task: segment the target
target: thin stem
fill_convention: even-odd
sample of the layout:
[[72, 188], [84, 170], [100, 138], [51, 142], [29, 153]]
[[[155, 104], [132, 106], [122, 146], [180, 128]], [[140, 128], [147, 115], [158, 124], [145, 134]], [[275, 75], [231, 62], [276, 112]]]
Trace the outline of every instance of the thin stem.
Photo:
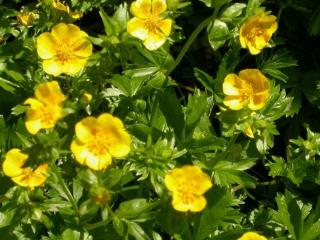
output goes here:
[[51, 168], [55, 173], [63, 190], [72, 206], [76, 213], [76, 214], [80, 221], [80, 213], [77, 205], [76, 202], [73, 197], [69, 189], [63, 179], [59, 170], [55, 164], [54, 161], [51, 166]]
[[94, 223], [90, 224], [86, 224], [85, 227], [88, 230], [92, 230], [97, 228], [102, 227], [107, 225], [113, 220], [114, 214], [112, 210], [108, 204], [106, 207], [108, 210], [109, 215], [110, 213], [110, 217], [108, 217], [108, 219]]
[[179, 64], [191, 46], [194, 41], [202, 30], [209, 25], [210, 22], [214, 22], [218, 9], [216, 8], [213, 15], [207, 18], [200, 23], [192, 33], [185, 44], [182, 49], [178, 55], [171, 68], [167, 71], [167, 75], [171, 75], [170, 74]]
[[87, 230], [91, 230], [107, 225], [111, 222], [112, 218], [108, 218], [108, 219], [98, 222], [91, 224], [86, 224], [85, 227]]

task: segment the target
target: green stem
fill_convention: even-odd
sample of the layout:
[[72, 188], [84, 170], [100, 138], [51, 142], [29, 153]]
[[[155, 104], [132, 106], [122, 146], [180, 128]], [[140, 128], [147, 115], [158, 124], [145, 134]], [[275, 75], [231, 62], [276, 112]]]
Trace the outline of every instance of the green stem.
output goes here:
[[236, 134], [232, 136], [229, 141], [225, 150], [221, 154], [217, 154], [216, 157], [215, 157], [210, 165], [211, 168], [215, 166], [219, 161], [224, 159], [228, 154], [232, 145], [234, 144], [238, 137], [238, 134]]
[[60, 172], [58, 168], [55, 164], [54, 161], [51, 166], [51, 168], [55, 173], [63, 190], [72, 206], [75, 211], [78, 218], [80, 221], [80, 213], [77, 205], [76, 202], [73, 197], [69, 189], [64, 181]]
[[92, 230], [97, 228], [102, 227], [107, 225], [113, 220], [114, 214], [111, 208], [107, 204], [106, 208], [108, 209], [108, 213], [110, 214], [110, 218], [109, 216], [108, 219], [94, 223], [90, 224], [86, 224], [85, 227], [88, 230]]
[[216, 15], [219, 9], [217, 8], [216, 8], [213, 15], [207, 18], [200, 23], [192, 33], [185, 44], [182, 49], [178, 55], [171, 68], [167, 71], [167, 75], [171, 75], [170, 74], [179, 64], [191, 46], [194, 41], [202, 30], [209, 25], [210, 22], [214, 22]]
[[91, 230], [107, 225], [111, 222], [112, 218], [108, 218], [108, 219], [95, 223], [91, 224], [86, 224], [85, 227], [87, 230]]

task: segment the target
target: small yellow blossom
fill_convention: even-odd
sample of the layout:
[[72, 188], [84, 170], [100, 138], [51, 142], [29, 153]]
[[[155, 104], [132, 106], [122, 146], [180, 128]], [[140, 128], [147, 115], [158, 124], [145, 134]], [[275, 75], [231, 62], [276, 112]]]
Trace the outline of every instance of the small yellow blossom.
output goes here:
[[36, 134], [39, 130], [53, 128], [58, 120], [63, 117], [63, 103], [66, 99], [66, 98], [61, 91], [57, 81], [53, 81], [37, 85], [35, 92], [35, 98], [28, 98], [23, 104], [29, 104], [30, 106], [27, 111], [27, 118], [25, 124], [28, 131], [32, 134]]
[[276, 17], [272, 15], [271, 16], [257, 15], [259, 16], [254, 16], [250, 18], [241, 26], [240, 31], [240, 43], [242, 48], [248, 48], [252, 55], [256, 55], [260, 53], [262, 49], [266, 47], [267, 44], [271, 38], [273, 33], [277, 30], [278, 26], [276, 19]]
[[267, 238], [254, 232], [248, 232], [244, 234], [237, 240], [267, 240]]
[[165, 184], [169, 191], [171, 191], [173, 196], [172, 202], [173, 208], [178, 211], [187, 212], [185, 211], [197, 212], [201, 211], [205, 208], [206, 204], [206, 199], [202, 196], [206, 191], [212, 187], [211, 178], [198, 167], [190, 165], [185, 165], [180, 168], [176, 168], [169, 172], [165, 177]]
[[71, 11], [68, 5], [62, 3], [58, 0], [53, 0], [52, 5], [53, 8], [60, 11], [67, 13], [68, 15], [74, 19], [80, 19], [82, 17], [82, 13], [80, 12], [74, 11], [76, 12]]
[[90, 103], [93, 97], [90, 93], [85, 92], [82, 97], [81, 100], [85, 103], [87, 104]]
[[128, 133], [127, 133], [121, 120], [107, 113], [104, 113], [96, 118], [94, 117], [86, 117], [76, 124], [75, 131], [76, 138], [71, 145], [71, 149], [76, 159], [80, 164], [85, 165], [94, 170], [102, 170], [112, 163], [112, 157], [120, 158], [126, 156], [130, 151], [131, 139]]
[[47, 164], [41, 164], [34, 170], [30, 167], [22, 168], [28, 158], [27, 154], [22, 153], [20, 149], [11, 149], [6, 155], [3, 164], [3, 170], [4, 174], [12, 179], [18, 185], [32, 189], [35, 187], [43, 185], [46, 180], [47, 176], [47, 172], [48, 166]]
[[28, 26], [32, 24], [39, 16], [39, 15], [33, 12], [22, 12], [17, 15], [17, 19], [21, 25], [26, 26]]
[[79, 72], [83, 69], [87, 61], [88, 57], [92, 55], [92, 44], [88, 39], [88, 35], [77, 26], [72, 24], [59, 23], [53, 27], [51, 32], [46, 32], [41, 34], [37, 39], [36, 44], [37, 50], [39, 57], [43, 59], [43, 68], [45, 72], [52, 75], [57, 76], [63, 73], [70, 75], [74, 75]]
[[246, 128], [245, 128], [243, 132], [244, 132], [244, 134], [250, 138], [254, 138], [254, 135], [252, 130], [250, 126]]
[[247, 69], [240, 71], [239, 76], [235, 74], [228, 74], [225, 78], [223, 84], [223, 91], [225, 95], [227, 95], [224, 99], [224, 104], [233, 110], [239, 110], [247, 105], [252, 110], [258, 110], [264, 107], [268, 99], [269, 95], [269, 83], [267, 78], [257, 69]]
[[172, 20], [168, 18], [165, 18], [161, 15], [167, 10], [167, 5], [165, 0], [137, 0], [131, 4], [130, 11], [134, 17], [129, 21], [127, 25], [127, 29], [128, 33], [137, 38], [143, 41], [143, 43], [148, 50], [154, 50], [160, 47], [164, 44], [171, 32]]

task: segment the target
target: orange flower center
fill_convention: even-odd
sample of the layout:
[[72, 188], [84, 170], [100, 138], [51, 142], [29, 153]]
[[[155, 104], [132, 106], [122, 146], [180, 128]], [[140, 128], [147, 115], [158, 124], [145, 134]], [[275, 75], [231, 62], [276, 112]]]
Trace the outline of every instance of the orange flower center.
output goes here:
[[91, 153], [92, 152], [94, 155], [98, 155], [99, 156], [107, 154], [109, 152], [110, 144], [109, 137], [105, 134], [100, 133], [96, 133], [92, 140], [87, 145], [87, 147]]
[[180, 200], [186, 205], [192, 204], [198, 196], [194, 194], [188, 193], [184, 193], [184, 192], [180, 194]]
[[23, 168], [23, 174], [22, 181], [29, 182], [31, 178], [32, 179], [33, 177], [33, 173], [34, 175], [33, 169], [30, 167], [25, 167], [27, 168]]
[[[42, 107], [40, 111], [39, 110], [41, 116], [40, 117], [42, 123], [47, 126], [53, 126], [58, 118], [60, 118], [57, 115], [55, 110], [50, 107], [46, 106], [45, 106], [43, 107]], [[51, 108], [51, 112], [50, 110]]]
[[67, 62], [72, 58], [73, 54], [73, 50], [71, 45], [67, 43], [59, 43], [56, 49], [56, 56], [58, 60], [59, 61], [63, 64]]
[[159, 34], [159, 31], [161, 34], [161, 31], [159, 27], [158, 28], [159, 24], [159, 20], [160, 22], [159, 18], [155, 17], [149, 17], [151, 18], [146, 19], [144, 25], [145, 23], [145, 27], [148, 31], [149, 32], [155, 34]]

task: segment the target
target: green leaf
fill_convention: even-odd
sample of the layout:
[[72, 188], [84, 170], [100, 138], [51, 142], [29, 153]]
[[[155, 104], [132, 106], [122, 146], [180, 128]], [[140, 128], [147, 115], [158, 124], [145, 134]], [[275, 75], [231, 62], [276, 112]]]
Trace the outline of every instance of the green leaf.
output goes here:
[[150, 240], [150, 239], [143, 229], [142, 230], [141, 226], [134, 222], [130, 221], [126, 221], [128, 228], [128, 232], [137, 240]]
[[219, 225], [223, 224], [223, 220], [228, 213], [229, 209], [233, 202], [233, 198], [232, 194], [223, 188], [215, 187], [208, 193], [208, 206], [201, 214], [195, 225], [195, 240], [201, 240], [205, 239], [212, 233], [216, 230]]
[[181, 105], [178, 99], [176, 94], [173, 90], [168, 88], [161, 92], [159, 92], [157, 98], [159, 102], [159, 106], [162, 112], [166, 119], [167, 124], [172, 127], [176, 135], [180, 140], [184, 140], [184, 136], [185, 125], [184, 114], [183, 114]]
[[203, 71], [197, 68], [194, 68], [194, 74], [195, 76], [205, 88], [211, 92], [215, 91], [213, 90], [214, 80], [210, 75]]
[[220, 17], [224, 20], [227, 19], [229, 20], [230, 19], [232, 20], [234, 18], [239, 17], [242, 13], [247, 4], [244, 3], [235, 3], [225, 8]]
[[186, 137], [191, 136], [192, 136], [194, 130], [207, 108], [208, 104], [207, 100], [207, 96], [199, 91], [196, 91], [193, 96], [190, 94], [188, 98], [188, 102], [185, 113], [186, 117], [186, 127], [185, 131]]
[[230, 35], [229, 36], [229, 31], [228, 27], [226, 23], [220, 20], [216, 19], [214, 22], [213, 26], [211, 22], [208, 27], [208, 39], [210, 44], [214, 51], [215, 50], [216, 50], [223, 46], [227, 39], [229, 39]]
[[147, 202], [146, 199], [132, 199], [134, 200], [125, 201], [120, 204], [118, 208], [115, 212], [116, 216], [120, 218], [131, 219], [137, 218], [138, 217], [142, 214], [150, 211], [160, 203], [156, 202]]
[[288, 192], [287, 191], [285, 195], [277, 194], [276, 201], [278, 208], [278, 212], [276, 212], [274, 217], [277, 219], [286, 226], [289, 232], [293, 236], [295, 240], [302, 240], [304, 239], [302, 234], [303, 228], [303, 221], [300, 208], [299, 207], [296, 201], [292, 198]]

